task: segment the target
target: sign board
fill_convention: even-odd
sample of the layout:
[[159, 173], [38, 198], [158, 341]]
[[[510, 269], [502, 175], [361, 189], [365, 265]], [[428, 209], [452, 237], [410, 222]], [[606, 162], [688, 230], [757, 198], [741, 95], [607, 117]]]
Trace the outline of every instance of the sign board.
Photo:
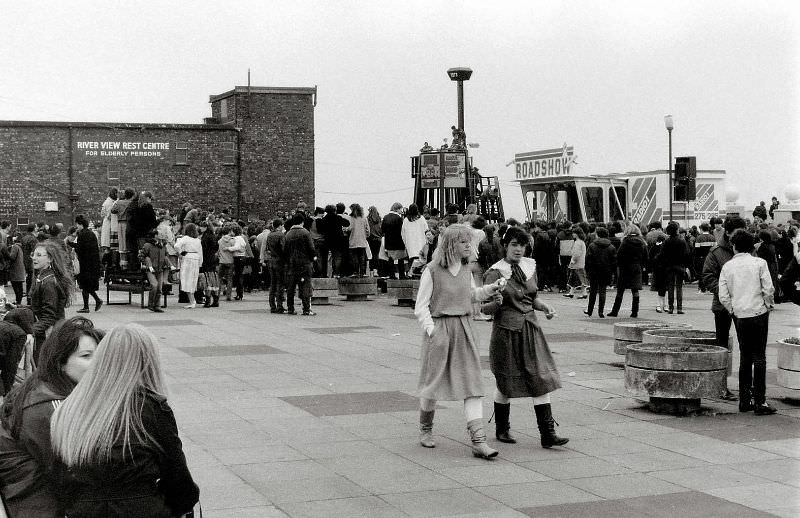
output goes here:
[[136, 139], [114, 140], [90, 138], [77, 138], [73, 144], [73, 156], [76, 161], [106, 161], [110, 160], [121, 161], [133, 161], [167, 159], [171, 159], [174, 146], [172, 142]]
[[535, 178], [554, 177], [570, 175], [572, 166], [575, 164], [574, 148], [565, 144], [562, 148], [544, 150], [515, 154], [515, 161], [516, 179], [521, 180]]
[[444, 188], [466, 188], [466, 154], [462, 152], [430, 152], [420, 154], [420, 162], [421, 188], [439, 188], [442, 178], [442, 173], [444, 173]]

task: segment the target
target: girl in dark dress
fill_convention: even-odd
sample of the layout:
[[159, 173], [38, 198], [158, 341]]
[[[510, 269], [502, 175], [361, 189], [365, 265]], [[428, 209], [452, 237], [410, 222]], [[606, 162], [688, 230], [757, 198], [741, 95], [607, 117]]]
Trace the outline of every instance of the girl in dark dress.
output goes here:
[[483, 312], [495, 316], [490, 343], [490, 365], [496, 380], [495, 401], [496, 437], [500, 442], [513, 443], [517, 442], [510, 434], [510, 398], [532, 397], [541, 439], [541, 446], [547, 448], [568, 443], [568, 439], [557, 436], [551, 410], [550, 393], [561, 387], [560, 376], [542, 330], [535, 315], [535, 309], [544, 312], [547, 319], [555, 317], [555, 311], [550, 305], [537, 298], [536, 261], [523, 256], [531, 237], [519, 227], [512, 227], [504, 234], [502, 242], [505, 247], [505, 258], [493, 265], [485, 275], [484, 284], [492, 283], [504, 278], [506, 283], [502, 290], [481, 306]]
[[96, 235], [88, 228], [89, 224], [85, 216], [80, 215], [76, 217], [77, 236], [74, 241], [67, 241], [68, 245], [75, 249], [80, 267], [77, 277], [78, 284], [81, 290], [84, 305], [82, 309], [77, 310], [77, 313], [89, 313], [89, 296], [95, 300], [95, 311], [99, 311], [103, 303], [97, 294], [99, 287], [99, 280], [101, 272], [100, 253]]

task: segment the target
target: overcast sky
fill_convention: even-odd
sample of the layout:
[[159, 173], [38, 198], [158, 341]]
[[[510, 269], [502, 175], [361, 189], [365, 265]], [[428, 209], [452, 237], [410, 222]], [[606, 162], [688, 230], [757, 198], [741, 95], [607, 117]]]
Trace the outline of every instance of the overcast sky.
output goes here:
[[410, 156], [425, 142], [440, 143], [457, 119], [456, 88], [446, 75], [447, 68], [466, 65], [475, 71], [464, 87], [467, 141], [481, 144], [477, 164], [483, 174], [499, 174], [508, 215], [523, 216], [524, 210], [512, 167], [504, 167], [516, 153], [572, 145], [578, 158], [574, 174], [599, 174], [667, 168], [668, 154], [664, 114], [674, 115], [673, 155], [696, 155], [699, 169], [726, 169], [728, 189], [740, 192], [739, 202], [749, 207], [776, 194], [782, 201], [785, 184], [800, 181], [800, 9], [795, 1], [527, 1], [505, 2], [436, 1], [136, 2], [93, 1], [27, 2], [0, 0], [0, 119], [19, 120], [198, 123], [211, 112], [207, 97], [246, 83], [250, 67], [253, 86], [319, 86], [316, 111], [316, 205], [338, 201], [376, 204], [383, 214], [393, 201], [411, 202]]

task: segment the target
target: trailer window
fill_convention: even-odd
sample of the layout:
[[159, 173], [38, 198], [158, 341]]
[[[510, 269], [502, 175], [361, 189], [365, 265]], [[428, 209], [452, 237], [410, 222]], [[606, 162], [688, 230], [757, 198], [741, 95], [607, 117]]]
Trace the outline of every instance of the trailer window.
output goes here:
[[[616, 198], [614, 197], [614, 193], [609, 188], [610, 221], [626, 220], [625, 212], [627, 214], [626, 197], [626, 188], [622, 186], [614, 186], [613, 188], [616, 193]], [[620, 211], [617, 202], [617, 198], [622, 208], [622, 214]]]
[[586, 222], [602, 222], [604, 217], [603, 196], [603, 189], [600, 187], [581, 187], [581, 194], [586, 213]]

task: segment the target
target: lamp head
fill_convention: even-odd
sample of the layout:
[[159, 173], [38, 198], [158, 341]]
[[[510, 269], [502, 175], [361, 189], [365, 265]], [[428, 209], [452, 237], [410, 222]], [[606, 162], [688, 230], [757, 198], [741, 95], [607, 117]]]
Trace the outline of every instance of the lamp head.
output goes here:
[[472, 72], [471, 68], [463, 67], [458, 67], [454, 68], [451, 68], [446, 71], [450, 79], [454, 81], [465, 81], [470, 79]]
[[668, 131], [669, 131], [673, 130], [674, 126], [674, 124], [673, 119], [671, 115], [666, 115], [664, 118], [665, 126]]

